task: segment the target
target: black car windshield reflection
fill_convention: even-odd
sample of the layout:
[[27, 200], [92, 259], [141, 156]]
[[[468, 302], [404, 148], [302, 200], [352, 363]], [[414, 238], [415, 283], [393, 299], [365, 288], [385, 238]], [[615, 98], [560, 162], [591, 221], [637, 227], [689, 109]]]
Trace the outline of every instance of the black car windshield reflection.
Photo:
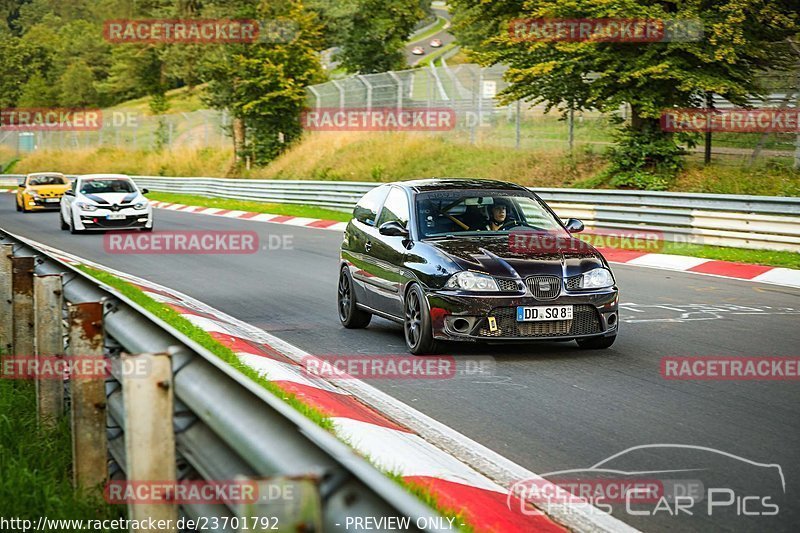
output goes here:
[[416, 196], [416, 209], [420, 238], [425, 239], [430, 238], [506, 236], [512, 231], [531, 231], [544, 232], [562, 236], [569, 235], [557, 219], [536, 198], [503, 190], [456, 190], [444, 192], [422, 193]]

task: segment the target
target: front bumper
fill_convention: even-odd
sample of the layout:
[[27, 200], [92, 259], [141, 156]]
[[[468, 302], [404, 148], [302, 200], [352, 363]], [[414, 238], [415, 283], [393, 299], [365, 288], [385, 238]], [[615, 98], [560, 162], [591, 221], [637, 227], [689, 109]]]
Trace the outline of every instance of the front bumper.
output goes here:
[[[81, 211], [78, 216], [78, 229], [83, 230], [118, 230], [131, 229], [152, 228], [153, 222], [152, 212], [150, 209], [144, 210], [125, 209], [118, 212], [113, 212], [109, 210], [98, 209], [97, 211], [91, 212]], [[111, 219], [107, 217], [112, 214], [124, 217], [117, 219]]]
[[[431, 316], [433, 335], [436, 339], [454, 341], [507, 341], [568, 340], [581, 338], [616, 335], [619, 326], [618, 307], [618, 289], [614, 287], [597, 291], [564, 292], [555, 299], [539, 300], [530, 295], [501, 295], [496, 293], [484, 295], [457, 293], [450, 291], [431, 291], [427, 293]], [[567, 320], [532, 322], [516, 322], [516, 306], [551, 306], [555, 305], [573, 305], [573, 319]]]
[[[22, 200], [27, 210], [56, 210], [60, 208], [61, 197], [41, 197], [38, 199], [25, 195]], [[52, 200], [54, 201], [47, 201]]]

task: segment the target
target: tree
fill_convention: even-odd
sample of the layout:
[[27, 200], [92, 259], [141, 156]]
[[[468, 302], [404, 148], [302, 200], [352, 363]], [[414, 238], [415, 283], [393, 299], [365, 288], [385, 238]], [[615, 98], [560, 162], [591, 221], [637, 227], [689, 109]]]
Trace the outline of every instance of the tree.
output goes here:
[[340, 47], [335, 59], [341, 61], [341, 66], [350, 72], [372, 73], [404, 68], [407, 66], [404, 51], [406, 41], [413, 31], [415, 26], [426, 15], [419, 0], [397, 0], [390, 2], [382, 0], [315, 0], [310, 6], [321, 13], [326, 27], [329, 42]]
[[18, 107], [25, 108], [41, 108], [53, 106], [54, 102], [58, 102], [58, 93], [53, 83], [48, 81], [40, 73], [34, 73], [31, 77], [23, 86], [17, 103]]
[[94, 76], [92, 71], [86, 63], [82, 61], [77, 61], [69, 66], [59, 80], [60, 92], [60, 104], [66, 107], [81, 107], [96, 104], [98, 96], [94, 86]]
[[[297, 30], [285, 41], [261, 41], [249, 44], [219, 45], [205, 58], [204, 77], [208, 82], [206, 101], [213, 107], [229, 110], [233, 118], [234, 147], [238, 163], [244, 157], [249, 157], [256, 164], [264, 164], [278, 155], [302, 134], [300, 115], [305, 106], [307, 85], [322, 81], [322, 71], [317, 52], [321, 43], [321, 27], [315, 14], [306, 10], [300, 0], [286, 0], [279, 2], [261, 2], [256, 6], [244, 1], [234, 13], [237, 18], [254, 18], [260, 20], [291, 20]], [[230, 10], [232, 2], [223, 2]]]
[[[511, 85], [501, 94], [505, 100], [526, 99], [561, 108], [590, 109], [612, 112], [627, 104], [631, 109], [631, 121], [623, 130], [615, 156], [618, 162], [626, 160], [642, 172], [657, 171], [663, 162], [667, 172], [675, 170], [674, 163], [680, 151], [673, 136], [659, 128], [659, 118], [663, 110], [674, 107], [700, 107], [707, 92], [717, 93], [737, 105], [745, 105], [749, 96], [759, 93], [757, 77], [765, 69], [783, 70], [793, 61], [785, 39], [798, 32], [798, 12], [796, 0], [622, 0], [601, 3], [593, 0], [538, 0], [502, 2], [484, 2], [480, 0], [453, 0], [453, 5], [458, 15], [455, 33], [464, 35], [478, 60], [485, 64], [505, 63], [509, 66], [506, 76]], [[586, 41], [582, 42], [554, 42], [521, 39], [508, 29], [510, 22], [517, 19], [610, 19], [699, 20], [705, 29], [700, 40], [646, 43]], [[623, 164], [619, 170], [633, 167]]]

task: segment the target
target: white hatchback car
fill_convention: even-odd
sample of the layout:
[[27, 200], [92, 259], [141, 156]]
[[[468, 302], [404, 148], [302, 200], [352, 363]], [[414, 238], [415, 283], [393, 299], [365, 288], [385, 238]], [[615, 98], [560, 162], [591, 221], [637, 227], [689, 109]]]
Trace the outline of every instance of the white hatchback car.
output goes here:
[[113, 174], [80, 175], [74, 180], [72, 188], [65, 193], [61, 201], [60, 216], [60, 226], [62, 230], [69, 230], [74, 234], [89, 230], [113, 230], [140, 229], [144, 231], [153, 231], [153, 212], [151, 204], [144, 196], [149, 190], [139, 189], [131, 178], [125, 175]]

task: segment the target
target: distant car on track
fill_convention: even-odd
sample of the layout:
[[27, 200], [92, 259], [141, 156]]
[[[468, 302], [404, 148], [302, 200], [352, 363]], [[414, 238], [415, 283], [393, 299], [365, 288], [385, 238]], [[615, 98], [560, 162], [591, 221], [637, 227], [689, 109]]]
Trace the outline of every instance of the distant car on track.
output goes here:
[[16, 210], [24, 212], [53, 209], [58, 209], [63, 195], [70, 187], [70, 182], [63, 174], [55, 172], [30, 173], [20, 182], [16, 195]]
[[414, 47], [411, 51], [412, 54], [415, 55], [424, 55], [425, 53], [425, 51], [423, 47], [421, 47], [417, 46], [419, 47]]
[[430, 41], [429, 45], [434, 48], [438, 48], [442, 46], [443, 44], [441, 40], [439, 39], [434, 39]]
[[570, 235], [583, 230], [583, 224], [575, 218], [563, 223], [539, 196], [521, 186], [497, 181], [466, 179], [430, 179], [386, 184], [371, 190], [359, 201], [346, 228], [341, 249], [337, 305], [340, 322], [347, 328], [366, 328], [373, 314], [403, 324], [407, 349], [414, 354], [435, 353], [437, 341], [496, 341], [575, 340], [581, 348], [598, 349], [611, 347], [618, 332], [618, 289], [606, 259], [594, 248]]
[[66, 192], [61, 203], [60, 226], [62, 230], [69, 230], [73, 234], [85, 231], [100, 230], [140, 229], [144, 231], [153, 231], [153, 212], [151, 204], [144, 196], [149, 190], [138, 188], [132, 179], [125, 175], [111, 174], [96, 174], [77, 177], [71, 189]]

